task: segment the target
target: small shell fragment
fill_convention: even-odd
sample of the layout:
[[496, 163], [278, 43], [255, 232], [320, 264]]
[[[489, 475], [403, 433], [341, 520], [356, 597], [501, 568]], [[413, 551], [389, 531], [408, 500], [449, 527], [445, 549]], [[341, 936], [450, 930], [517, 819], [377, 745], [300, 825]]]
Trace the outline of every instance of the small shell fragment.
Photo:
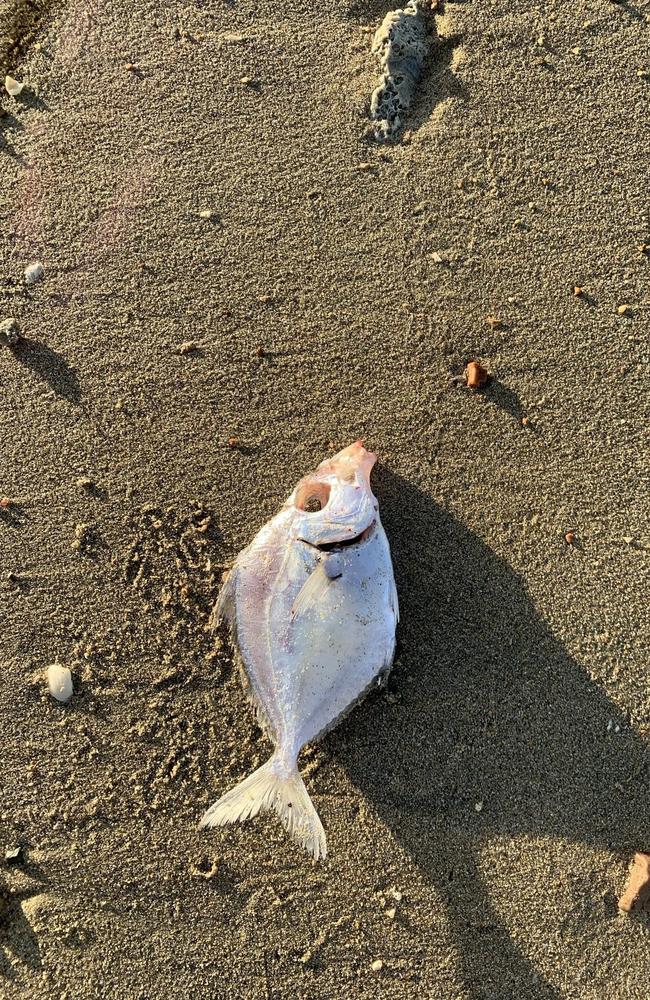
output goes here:
[[15, 345], [18, 341], [20, 336], [18, 326], [15, 319], [11, 317], [0, 322], [0, 347], [6, 346], [10, 347]]
[[486, 384], [488, 377], [488, 372], [478, 361], [470, 361], [465, 370], [465, 377], [467, 386], [472, 389], [477, 389]]
[[73, 694], [73, 688], [71, 672], [68, 668], [56, 663], [49, 666], [47, 672], [48, 687], [50, 695], [56, 700], [64, 703], [69, 701]]
[[24, 273], [26, 284], [31, 285], [39, 281], [43, 276], [44, 272], [44, 268], [41, 262], [37, 261], [29, 265], [25, 269]]
[[5, 88], [8, 94], [13, 97], [17, 97], [22, 91], [24, 87], [23, 83], [18, 81], [9, 75], [6, 75], [5, 80]]

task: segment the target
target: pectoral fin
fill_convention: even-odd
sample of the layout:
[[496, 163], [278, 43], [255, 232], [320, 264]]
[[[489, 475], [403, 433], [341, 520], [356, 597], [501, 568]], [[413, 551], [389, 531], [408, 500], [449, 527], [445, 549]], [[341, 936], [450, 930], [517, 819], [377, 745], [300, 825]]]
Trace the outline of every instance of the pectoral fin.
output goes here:
[[291, 612], [291, 617], [293, 621], [300, 615], [312, 608], [318, 603], [332, 582], [332, 580], [325, 571], [323, 564], [319, 562], [299, 592], [294, 602]]

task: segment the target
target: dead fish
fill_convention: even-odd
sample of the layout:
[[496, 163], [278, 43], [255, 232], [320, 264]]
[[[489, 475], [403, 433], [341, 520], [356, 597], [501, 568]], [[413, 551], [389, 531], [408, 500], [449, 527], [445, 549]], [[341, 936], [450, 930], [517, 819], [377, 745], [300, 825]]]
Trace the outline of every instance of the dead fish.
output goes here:
[[245, 820], [265, 810], [275, 810], [291, 837], [317, 859], [326, 857], [326, 834], [296, 765], [301, 748], [331, 730], [389, 672], [394, 656], [398, 603], [389, 546], [370, 485], [370, 473], [377, 458], [358, 441], [323, 463], [299, 482], [279, 513], [261, 529], [251, 543], [240, 553], [221, 590], [214, 612], [214, 622], [227, 618], [242, 671], [243, 682], [261, 724], [275, 748], [270, 760], [212, 805], [201, 819], [201, 827], [212, 827]]

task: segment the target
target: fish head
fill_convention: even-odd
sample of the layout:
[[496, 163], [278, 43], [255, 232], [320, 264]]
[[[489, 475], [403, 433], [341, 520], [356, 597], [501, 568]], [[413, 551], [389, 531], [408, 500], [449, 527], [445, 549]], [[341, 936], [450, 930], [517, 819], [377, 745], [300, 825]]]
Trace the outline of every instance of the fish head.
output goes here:
[[296, 539], [317, 547], [361, 542], [370, 535], [377, 519], [378, 506], [370, 486], [370, 474], [377, 456], [365, 448], [360, 440], [318, 465], [314, 473], [305, 477], [298, 483], [286, 505], [293, 508], [292, 535]]

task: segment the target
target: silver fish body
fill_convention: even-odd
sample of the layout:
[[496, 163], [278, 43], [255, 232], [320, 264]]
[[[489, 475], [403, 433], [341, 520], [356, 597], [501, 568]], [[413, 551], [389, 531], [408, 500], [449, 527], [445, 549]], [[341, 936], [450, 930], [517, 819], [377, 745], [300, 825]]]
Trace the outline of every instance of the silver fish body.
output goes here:
[[389, 547], [368, 478], [376, 457], [357, 442], [320, 465], [314, 474], [300, 481], [279, 514], [266, 524], [238, 557], [217, 601], [214, 618], [228, 618], [249, 696], [275, 749], [269, 761], [214, 804], [203, 817], [202, 826], [214, 826], [246, 819], [267, 808], [277, 812], [291, 836], [316, 858], [326, 855], [326, 840], [322, 825], [296, 767], [300, 749], [332, 728], [390, 668], [394, 653], [398, 606]]

